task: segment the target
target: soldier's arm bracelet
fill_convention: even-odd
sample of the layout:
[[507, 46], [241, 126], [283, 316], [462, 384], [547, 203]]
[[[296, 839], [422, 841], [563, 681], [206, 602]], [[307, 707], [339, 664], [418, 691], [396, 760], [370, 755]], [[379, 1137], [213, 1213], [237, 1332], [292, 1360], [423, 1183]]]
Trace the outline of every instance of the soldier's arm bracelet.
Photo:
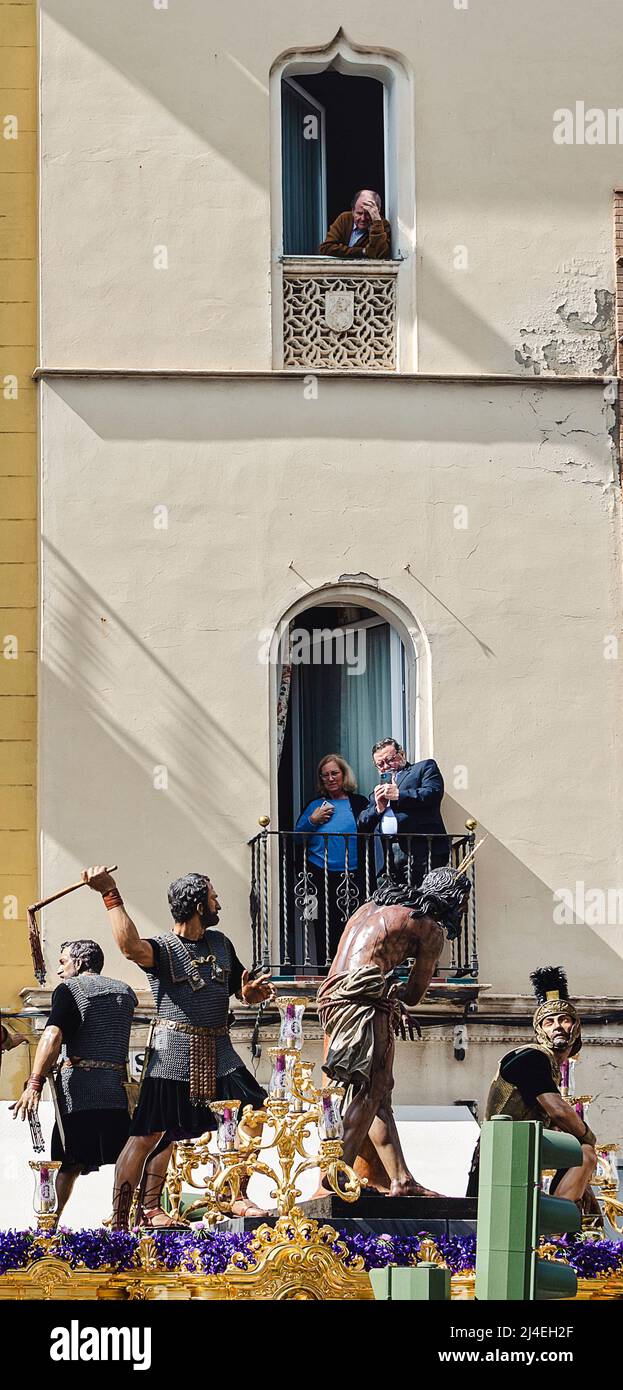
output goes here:
[[123, 907], [123, 900], [116, 887], [101, 895], [107, 910], [118, 907]]

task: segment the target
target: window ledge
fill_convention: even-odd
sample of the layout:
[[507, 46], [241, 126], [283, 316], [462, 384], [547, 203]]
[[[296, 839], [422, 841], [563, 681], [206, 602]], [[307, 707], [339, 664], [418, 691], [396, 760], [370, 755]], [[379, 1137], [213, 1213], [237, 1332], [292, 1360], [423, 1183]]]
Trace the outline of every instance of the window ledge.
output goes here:
[[404, 258], [379, 259], [365, 258], [350, 260], [345, 258], [322, 255], [283, 255], [278, 259], [288, 273], [315, 274], [338, 273], [345, 276], [354, 277], [373, 273], [374, 275], [385, 274], [395, 276], [404, 262]]

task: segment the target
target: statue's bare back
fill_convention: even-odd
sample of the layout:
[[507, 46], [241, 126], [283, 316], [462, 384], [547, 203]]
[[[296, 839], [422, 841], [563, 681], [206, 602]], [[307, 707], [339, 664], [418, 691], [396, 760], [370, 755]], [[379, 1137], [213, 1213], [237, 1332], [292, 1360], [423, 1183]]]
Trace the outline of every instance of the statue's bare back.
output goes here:
[[397, 905], [380, 907], [373, 900], [363, 904], [347, 922], [329, 972], [329, 977], [350, 972], [365, 966], [376, 965], [384, 974], [424, 952], [428, 959], [438, 959], [444, 942], [444, 932], [439, 923], [430, 917], [414, 917], [409, 907]]

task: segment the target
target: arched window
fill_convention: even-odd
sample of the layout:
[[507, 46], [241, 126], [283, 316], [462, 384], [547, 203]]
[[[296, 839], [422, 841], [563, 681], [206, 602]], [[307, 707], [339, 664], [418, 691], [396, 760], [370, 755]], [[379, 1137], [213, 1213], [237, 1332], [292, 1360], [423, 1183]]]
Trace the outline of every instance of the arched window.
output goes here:
[[[352, 44], [341, 29], [331, 43], [321, 48], [288, 50], [273, 63], [270, 80], [271, 134], [271, 218], [273, 363], [276, 368], [417, 371], [415, 268], [415, 164], [413, 82], [407, 63], [398, 55]], [[319, 256], [319, 248], [332, 221], [350, 208], [353, 196], [362, 187], [380, 193], [383, 214], [392, 229], [390, 258]], [[370, 343], [370, 317], [378, 324], [375, 341]]]
[[[283, 613], [274, 630], [270, 653], [271, 747], [271, 830], [264, 860], [257, 840], [253, 854], [253, 901], [257, 904], [255, 955], [259, 955], [259, 935], [264, 931], [264, 955], [276, 949], [284, 975], [325, 972], [344, 921], [369, 892], [380, 866], [378, 845], [370, 832], [353, 829], [378, 776], [372, 762], [372, 745], [387, 736], [401, 741], [410, 762], [432, 755], [432, 722], [430, 706], [430, 649], [421, 623], [396, 599], [370, 584], [344, 577], [344, 581], [317, 589]], [[357, 784], [349, 809], [342, 806], [336, 829], [318, 832], [304, 820], [311, 801], [318, 799], [317, 765], [326, 754], [339, 755], [353, 770]], [[260, 905], [270, 870], [274, 906], [278, 914], [278, 941], [270, 945], [269, 918]]]
[[296, 79], [286, 75], [282, 80], [282, 159], [283, 249], [286, 255], [315, 254], [325, 237], [327, 228], [339, 214], [350, 208], [353, 195], [361, 188], [370, 188], [379, 193], [385, 209], [385, 143], [384, 120], [385, 90], [382, 80], [364, 75], [345, 74], [332, 67], [320, 73], [299, 73]]
[[309, 608], [298, 614], [290, 626], [290, 690], [279, 767], [279, 824], [292, 824], [305, 802], [315, 795], [316, 767], [321, 757], [332, 751], [339, 752], [354, 770], [359, 789], [368, 796], [375, 780], [370, 751], [375, 741], [389, 733], [407, 744], [405, 648], [396, 629], [383, 617], [368, 608], [342, 604]]

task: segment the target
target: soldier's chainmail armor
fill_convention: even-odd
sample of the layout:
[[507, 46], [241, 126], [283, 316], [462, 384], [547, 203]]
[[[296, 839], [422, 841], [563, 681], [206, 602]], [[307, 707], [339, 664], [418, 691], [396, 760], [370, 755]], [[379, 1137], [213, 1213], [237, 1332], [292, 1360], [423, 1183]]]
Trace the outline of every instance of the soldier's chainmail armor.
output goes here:
[[[82, 1021], [81, 1026], [65, 1050], [70, 1058], [98, 1062], [98, 1067], [61, 1065], [58, 1083], [59, 1099], [63, 1110], [68, 1114], [81, 1110], [127, 1109], [127, 1097], [123, 1084], [126, 1079], [126, 1065], [133, 1015], [137, 1000], [133, 990], [123, 982], [90, 972], [86, 972], [63, 981], [74, 999]], [[100, 1064], [110, 1062], [110, 1068]]]
[[[167, 962], [159, 974], [147, 969], [158, 1018], [197, 1028], [223, 1029], [222, 1035], [215, 1038], [216, 1054], [216, 1076], [221, 1077], [241, 1066], [242, 1062], [231, 1043], [228, 1031], [229, 997], [229, 976], [234, 963], [234, 952], [231, 944], [221, 931], [209, 929], [199, 941], [181, 940], [173, 933], [157, 937], [161, 960]], [[191, 1037], [187, 1034], [156, 1024], [146, 1077], [190, 1082]], [[188, 977], [188, 961], [190, 957], [204, 988], [193, 989]]]

